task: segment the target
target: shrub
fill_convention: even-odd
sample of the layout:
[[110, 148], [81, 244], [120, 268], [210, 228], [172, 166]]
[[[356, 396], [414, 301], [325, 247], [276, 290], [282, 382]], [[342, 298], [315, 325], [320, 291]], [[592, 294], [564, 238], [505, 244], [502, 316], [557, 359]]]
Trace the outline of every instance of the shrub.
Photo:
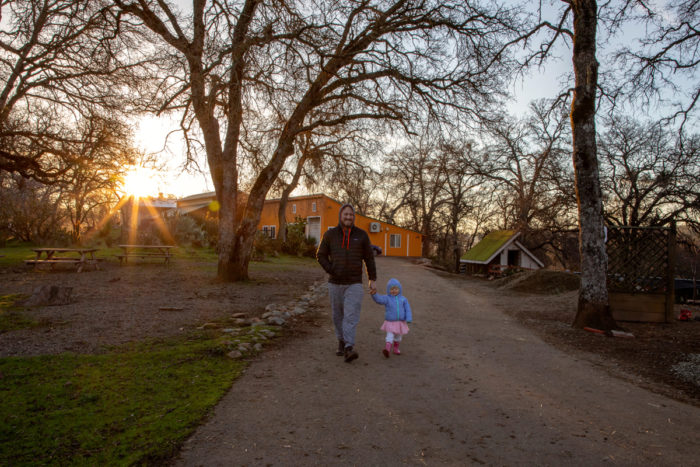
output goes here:
[[281, 246], [279, 241], [271, 238], [267, 235], [261, 232], [257, 232], [254, 242], [252, 258], [255, 261], [262, 261], [267, 256], [277, 257], [280, 250]]
[[287, 239], [282, 246], [282, 251], [287, 254], [298, 256], [314, 257], [316, 250], [316, 243], [315, 239], [306, 236], [305, 233], [306, 222], [304, 219], [297, 217], [296, 221], [287, 225]]

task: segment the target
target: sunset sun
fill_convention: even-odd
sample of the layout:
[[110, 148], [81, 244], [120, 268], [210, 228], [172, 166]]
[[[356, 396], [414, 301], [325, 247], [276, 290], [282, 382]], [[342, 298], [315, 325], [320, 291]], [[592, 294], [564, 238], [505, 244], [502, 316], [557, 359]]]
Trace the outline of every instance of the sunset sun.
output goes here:
[[138, 197], [145, 197], [158, 195], [159, 184], [154, 170], [142, 167], [132, 167], [124, 178], [123, 189], [128, 195], [132, 195]]

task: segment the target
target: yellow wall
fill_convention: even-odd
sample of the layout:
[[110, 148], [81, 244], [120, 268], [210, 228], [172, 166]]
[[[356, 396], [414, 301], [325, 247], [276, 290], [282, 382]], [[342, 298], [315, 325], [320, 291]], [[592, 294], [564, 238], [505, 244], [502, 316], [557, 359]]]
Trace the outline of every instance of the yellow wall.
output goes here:
[[[399, 256], [420, 257], [422, 248], [422, 235], [417, 232], [401, 228], [397, 226], [357, 214], [355, 224], [367, 232], [370, 238], [371, 243], [381, 247], [385, 256]], [[309, 195], [290, 198], [287, 204], [286, 213], [287, 222], [294, 222], [297, 216], [303, 219], [314, 216], [320, 216], [321, 236], [329, 228], [338, 225], [338, 215], [341, 204], [324, 195]], [[279, 205], [279, 200], [270, 200], [265, 202], [258, 229], [262, 230], [263, 226], [275, 225], [278, 233], [277, 213]], [[377, 222], [381, 225], [380, 232], [370, 232], [370, 226], [371, 222]], [[391, 247], [391, 234], [398, 236], [400, 246]], [[313, 210], [313, 203], [316, 203], [316, 211]], [[296, 205], [296, 213], [292, 212]]]

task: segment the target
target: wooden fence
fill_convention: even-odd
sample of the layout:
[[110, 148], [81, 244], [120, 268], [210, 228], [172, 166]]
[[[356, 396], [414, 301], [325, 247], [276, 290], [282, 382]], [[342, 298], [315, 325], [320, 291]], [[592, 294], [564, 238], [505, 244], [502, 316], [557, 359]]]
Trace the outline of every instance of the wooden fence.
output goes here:
[[672, 319], [674, 299], [674, 280], [673, 275], [674, 267], [676, 232], [674, 227], [668, 228], [608, 227], [606, 246], [608, 257], [608, 280], [609, 302], [613, 316], [616, 320], [627, 321], [668, 322]]

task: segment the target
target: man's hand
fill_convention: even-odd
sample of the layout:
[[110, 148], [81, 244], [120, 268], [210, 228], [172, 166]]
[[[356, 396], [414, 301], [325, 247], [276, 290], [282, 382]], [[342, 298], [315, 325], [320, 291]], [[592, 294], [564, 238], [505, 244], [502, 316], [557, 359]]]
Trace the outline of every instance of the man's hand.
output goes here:
[[372, 296], [373, 295], [377, 293], [376, 285], [375, 287], [375, 281], [369, 280], [368, 287], [369, 285], [369, 292]]

